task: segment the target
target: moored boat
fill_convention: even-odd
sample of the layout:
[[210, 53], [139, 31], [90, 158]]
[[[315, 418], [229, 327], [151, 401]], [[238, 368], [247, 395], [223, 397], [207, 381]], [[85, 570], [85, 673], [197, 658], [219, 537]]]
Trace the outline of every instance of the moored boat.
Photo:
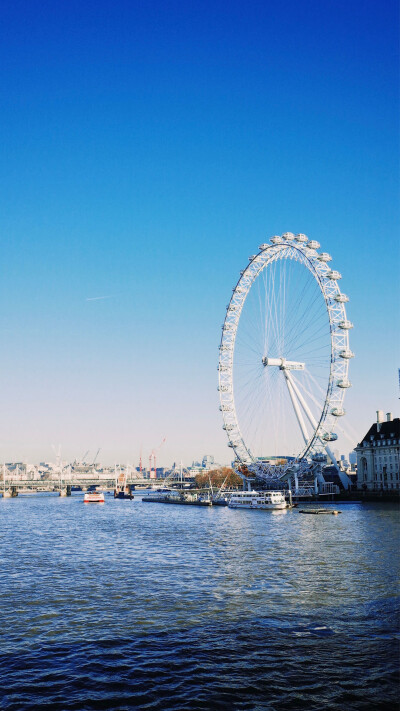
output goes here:
[[259, 492], [255, 491], [234, 492], [230, 497], [228, 505], [231, 508], [269, 509], [283, 509], [287, 508], [287, 504], [284, 493], [281, 491], [263, 491]]

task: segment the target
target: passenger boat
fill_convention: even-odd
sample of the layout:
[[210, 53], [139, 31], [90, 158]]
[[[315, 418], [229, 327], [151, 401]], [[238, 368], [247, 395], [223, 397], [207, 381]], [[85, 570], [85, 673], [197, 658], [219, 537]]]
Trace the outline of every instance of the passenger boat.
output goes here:
[[259, 492], [255, 491], [234, 492], [230, 497], [228, 507], [233, 508], [267, 509], [284, 509], [288, 506], [283, 491], [263, 491]]
[[84, 494], [84, 503], [104, 503], [105, 501], [104, 492], [100, 491], [89, 491]]

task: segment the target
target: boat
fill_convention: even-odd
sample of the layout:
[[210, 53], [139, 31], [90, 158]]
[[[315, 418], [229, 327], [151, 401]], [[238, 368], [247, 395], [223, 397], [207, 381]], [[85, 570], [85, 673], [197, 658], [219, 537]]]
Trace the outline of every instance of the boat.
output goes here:
[[171, 491], [170, 493], [164, 494], [153, 492], [142, 498], [142, 502], [152, 502], [183, 505], [202, 506], [212, 506], [212, 501], [207, 497], [200, 497], [196, 495], [190, 495], [181, 493], [177, 491]]
[[129, 485], [125, 485], [123, 488], [119, 489], [115, 488], [114, 491], [114, 498], [117, 499], [127, 499], [132, 500], [133, 498], [133, 494], [134, 488]]
[[96, 491], [87, 491], [84, 495], [84, 503], [104, 503], [105, 501], [104, 492], [95, 490]]
[[234, 492], [230, 497], [228, 505], [229, 508], [271, 509], [283, 509], [287, 508], [287, 504], [284, 492], [280, 491], [263, 491], [259, 492], [255, 491]]
[[228, 506], [229, 502], [229, 496], [213, 496], [212, 499], [212, 504], [215, 506]]

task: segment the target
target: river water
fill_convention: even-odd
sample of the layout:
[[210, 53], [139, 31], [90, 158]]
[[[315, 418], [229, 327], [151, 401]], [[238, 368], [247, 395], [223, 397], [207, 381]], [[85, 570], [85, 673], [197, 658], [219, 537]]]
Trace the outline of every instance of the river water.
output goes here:
[[398, 565], [399, 515], [396, 506], [375, 504], [345, 504], [340, 516], [305, 516], [296, 510], [275, 512], [188, 507], [106, 498], [106, 504], [83, 505], [82, 494], [63, 499], [49, 494], [0, 500], [1, 551], [0, 564], [1, 615], [0, 690], [1, 708], [9, 710], [160, 709], [192, 710], [235, 709], [284, 711], [395, 709], [398, 689], [399, 631]]

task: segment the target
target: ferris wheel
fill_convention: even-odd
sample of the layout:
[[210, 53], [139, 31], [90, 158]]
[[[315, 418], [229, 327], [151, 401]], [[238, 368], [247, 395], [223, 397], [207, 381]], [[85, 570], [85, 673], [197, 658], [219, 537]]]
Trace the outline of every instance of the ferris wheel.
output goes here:
[[219, 388], [223, 427], [238, 464], [254, 471], [272, 464], [276, 466], [286, 462], [324, 461], [327, 455], [336, 464], [330, 445], [339, 438], [336, 431], [345, 411], [343, 406], [346, 390], [352, 386], [348, 377], [349, 360], [354, 356], [349, 347], [349, 331], [354, 325], [347, 319], [345, 305], [349, 299], [339, 288], [340, 273], [330, 267], [331, 257], [327, 252], [319, 252], [320, 244], [304, 235], [287, 232], [261, 245], [257, 254], [249, 257], [249, 263], [241, 273], [227, 308], [219, 350]]

